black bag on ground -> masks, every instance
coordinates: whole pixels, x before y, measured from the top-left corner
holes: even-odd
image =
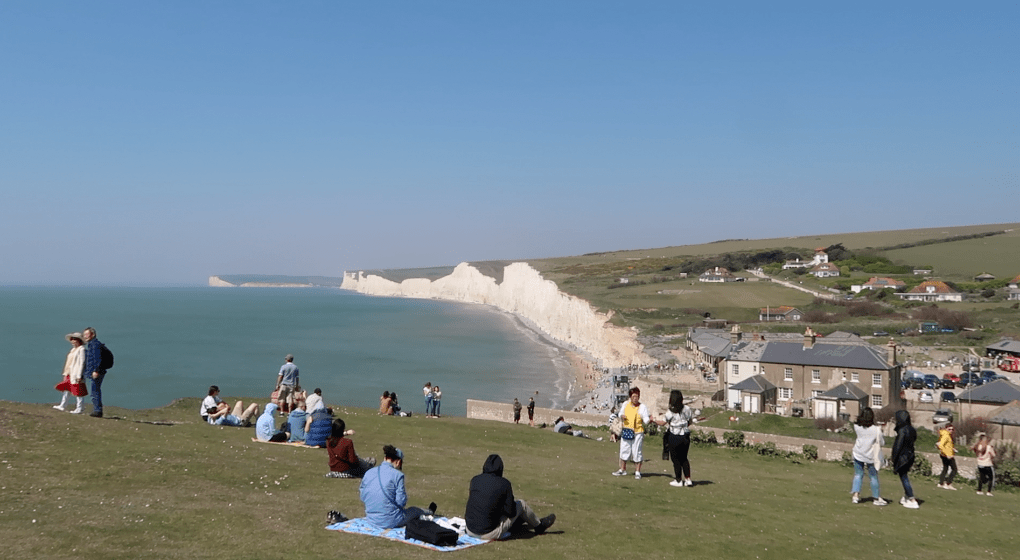
[[[459,536],[457,532],[442,526],[430,520],[419,518],[410,519],[405,526],[405,537],[414,539],[431,544],[441,546],[456,546]]]

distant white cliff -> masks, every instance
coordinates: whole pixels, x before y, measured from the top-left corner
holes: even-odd
[[[424,278],[410,279],[397,283],[372,274],[345,273],[341,288],[369,295],[437,299],[490,305],[523,318],[551,338],[586,353],[606,367],[620,367],[632,364],[649,364],[655,361],[643,352],[643,347],[636,339],[637,333],[634,329],[619,327],[609,324],[610,316],[596,311],[588,302],[559,291],[554,282],[542,278],[539,272],[526,263],[515,263],[505,266],[502,283],[497,284],[495,279],[484,275],[471,265],[461,262],[450,275],[433,281]]]

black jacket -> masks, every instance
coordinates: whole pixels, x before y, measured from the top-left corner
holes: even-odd
[[[916,431],[910,422],[909,412],[905,410],[900,410],[895,413],[896,428],[895,426],[896,436],[893,445],[891,458],[894,472],[900,474],[909,471],[914,462],[915,456],[915,449]]]
[[[503,472],[503,463],[498,454],[491,454],[486,460],[482,473],[472,478],[469,489],[469,495],[464,518],[468,529],[473,533],[479,535],[487,533],[497,528],[504,518],[513,518],[516,514],[516,505],[510,482],[502,476]]]

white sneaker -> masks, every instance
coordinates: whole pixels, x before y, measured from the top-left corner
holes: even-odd
[[[987,492],[985,495],[990,497],[994,495],[990,492]]]
[[[878,498],[874,498],[873,503],[874,505],[879,506],[884,506],[888,504],[888,502],[880,497],[876,497]]]
[[[983,492],[979,490],[979,491],[976,492],[977,495],[982,495],[983,493]]]
[[[618,470],[612,473],[613,476],[623,476],[627,474],[625,470],[621,469]]]
[[[911,499],[903,501],[902,505],[907,508],[912,509],[918,509],[919,505],[916,499]]]
[[[691,487],[693,486],[693,483],[691,479],[685,479],[684,482],[684,486]]]
[[[852,503],[854,504],[858,504],[859,502],[859,497],[855,495],[853,496],[852,497]]]
[[[73,409],[75,410],[70,411],[71,414],[80,414],[84,411],[80,408]]]
[[[905,505],[907,500],[907,498],[905,497],[901,497],[899,501],[899,502],[901,505]]]
[[[669,483],[670,486],[677,487],[683,487],[684,483],[678,480],[674,480]]]
[[[636,480],[640,480],[642,476],[640,472],[636,472],[635,474],[635,478]]]
[[[60,405],[54,405],[53,408],[60,411],[64,411],[65,409]]]

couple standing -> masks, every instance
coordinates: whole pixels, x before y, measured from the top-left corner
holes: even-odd
[[[93,410],[89,416],[96,417],[103,417],[103,408],[101,394],[101,387],[107,368],[111,367],[113,363],[104,363],[102,350],[104,346],[96,337],[96,332],[91,326],[80,333],[76,332],[65,335],[72,347],[66,358],[63,373],[63,381],[54,387],[63,392],[62,401],[53,408],[64,411],[71,395],[77,398],[76,408],[69,412],[79,414],[83,412],[82,408],[84,397],[89,394],[85,384],[87,378],[91,383]],[[111,358],[107,361],[112,362],[112,353]]]

